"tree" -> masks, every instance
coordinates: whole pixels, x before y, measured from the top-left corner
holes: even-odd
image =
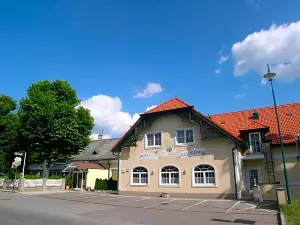
[[[70,84],[65,81],[57,80],[53,82],[49,81],[40,81],[30,86],[27,91],[27,96],[20,101],[20,108],[19,112],[21,124],[21,132],[28,144],[27,146],[35,151],[38,159],[44,162],[43,173],[44,178],[48,178],[48,170],[51,162],[56,161],[68,160],[72,156],[77,154],[89,144],[91,132],[94,121],[89,110],[80,106],[80,101],[77,96],[76,91],[72,88]]]
[[[16,150],[18,144],[19,126],[19,119],[18,114],[14,112],[17,106],[17,103],[12,97],[1,94],[0,97],[0,173],[7,173],[10,169],[11,163],[13,159],[14,155],[14,151]]]

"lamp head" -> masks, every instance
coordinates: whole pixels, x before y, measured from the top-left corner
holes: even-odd
[[[269,67],[269,66],[267,63],[268,73],[266,73],[263,77],[266,79],[268,79],[268,81],[274,80],[273,79],[276,75],[276,73],[271,73]]]

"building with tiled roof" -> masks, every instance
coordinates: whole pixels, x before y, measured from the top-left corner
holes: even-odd
[[[112,148],[114,152],[120,154],[119,167],[119,193],[134,194],[140,193],[157,196],[163,193],[169,193],[174,196],[213,198],[246,198],[251,197],[253,188],[257,183],[261,187],[263,198],[272,200],[276,198],[275,187],[284,187],[284,180],[276,117],[274,107],[269,107],[212,115],[204,115],[191,105],[177,98],[173,98],[142,114],[138,120]],[[284,150],[293,198],[300,198],[300,184],[299,169],[297,165],[297,159],[298,151],[296,143],[297,137],[300,133],[300,103],[277,106],[280,120]]]

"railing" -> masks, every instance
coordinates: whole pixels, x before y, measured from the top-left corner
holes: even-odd
[[[270,143],[256,143],[258,144],[250,145],[249,150],[250,148],[250,152],[247,154],[255,154],[259,153],[263,154],[271,152],[270,151]]]

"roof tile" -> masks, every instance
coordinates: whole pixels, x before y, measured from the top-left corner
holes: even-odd
[[[277,127],[277,123],[275,111],[274,107],[267,107],[261,108],[227,113],[221,114],[212,115],[210,116],[213,122],[227,130],[235,136],[240,138],[240,130],[248,130],[269,127],[270,131],[266,134],[266,138],[271,140],[273,144],[279,144],[280,142]],[[295,103],[291,104],[282,105],[278,106],[278,110],[280,121],[281,129],[283,137],[283,142],[286,144],[291,143],[295,143],[295,136],[300,133],[300,103]],[[252,115],[254,111],[258,112],[259,116],[259,120],[253,120]]]
[[[148,111],[143,114],[148,114],[153,113],[165,111],[177,109],[188,107],[192,106],[183,101],[178,98],[175,97],[163,103]]]

